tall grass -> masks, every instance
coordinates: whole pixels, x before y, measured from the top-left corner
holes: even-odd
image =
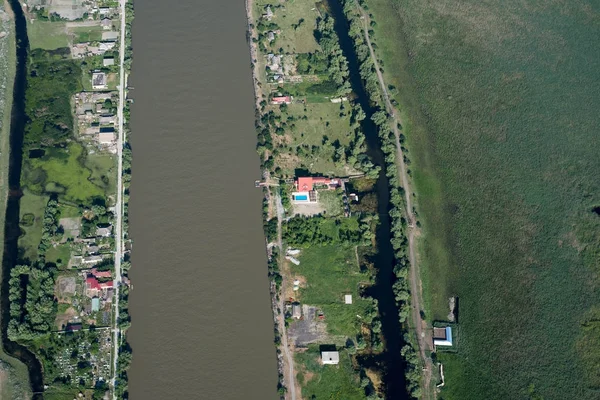
[[[457,399],[504,398],[597,398],[600,385],[588,372],[600,361],[591,308],[598,303],[597,267],[600,217],[591,211],[600,201],[600,162],[597,156],[600,95],[600,52],[593,42],[600,34],[600,25],[591,7],[582,3],[529,1],[519,2],[372,0],[367,2],[377,24],[373,29],[386,74],[398,89],[396,96],[408,121],[406,125],[425,240],[420,245],[427,270],[425,286],[431,297],[428,310],[431,318],[442,319],[448,314],[447,296],[458,295],[460,299],[461,342],[457,354],[444,354],[448,379],[441,397]]]

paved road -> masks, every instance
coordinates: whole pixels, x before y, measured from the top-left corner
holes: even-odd
[[[425,350],[432,351],[431,345],[432,343],[431,332],[421,318],[422,290],[419,271],[419,266],[416,259],[415,240],[416,229],[411,196],[412,196],[400,141],[400,132],[397,125],[401,120],[391,102],[377,58],[372,47],[368,31],[369,23],[369,17],[361,7],[357,6],[362,17],[364,34],[375,68],[385,103],[386,109],[392,120],[392,127],[394,132],[397,150],[397,167],[405,193],[405,202],[406,208],[405,213],[409,220],[408,234],[410,269],[411,302],[413,325],[416,331],[419,348],[419,353],[424,366],[423,376],[424,380],[423,398],[429,398],[431,383],[431,376],[433,365],[431,358],[426,355]]]
[[[118,122],[117,156],[118,160],[117,197],[115,208],[116,212],[115,243],[115,273],[114,296],[113,347],[113,375],[112,377],[113,399],[117,399],[115,388],[116,386],[118,352],[120,345],[120,330],[118,325],[119,313],[119,294],[121,282],[121,263],[123,255],[123,234],[122,230],[123,216],[123,184],[122,180],[123,162],[124,124],[124,116],[123,112],[125,99],[125,73],[124,69],[125,47],[125,30],[126,28],[125,7],[127,0],[120,0],[120,14],[121,18],[120,31],[120,52],[119,95],[119,102],[117,118]]]

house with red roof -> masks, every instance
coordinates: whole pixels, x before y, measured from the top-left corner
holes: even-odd
[[[278,96],[272,98],[271,103],[275,105],[287,104],[291,104],[292,102],[292,97],[290,96]]]
[[[99,271],[95,268],[92,268],[90,272],[90,274],[97,278],[111,278],[112,276],[112,272],[110,271]]]
[[[335,178],[317,177],[298,177],[295,182],[296,189],[299,191],[310,191],[314,190],[314,185],[321,186],[327,186],[327,189],[333,189],[337,188],[340,184],[340,180]]]
[[[104,282],[99,282],[95,276],[89,275],[86,279],[86,292],[89,297],[92,297],[98,295],[98,293],[114,287],[114,281],[112,280]]]

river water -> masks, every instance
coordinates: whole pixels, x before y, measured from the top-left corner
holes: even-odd
[[[130,84],[135,102],[132,108],[133,179],[131,188],[130,221],[131,235],[134,241],[131,276],[134,288],[130,297],[132,324],[128,337],[133,350],[133,362],[129,374],[131,399],[276,399],[277,369],[261,213],[261,192],[254,188],[254,180],[260,177],[259,160],[255,150],[254,113],[249,50],[246,40],[246,21],[244,1],[136,0],[133,33],[134,61]]]

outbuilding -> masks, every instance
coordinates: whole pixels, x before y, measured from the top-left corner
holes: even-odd
[[[440,328],[434,328],[433,342],[435,346],[453,346],[452,330],[450,326],[448,326],[443,328],[439,327]]]
[[[324,351],[322,352],[321,353],[322,363],[324,364],[333,365],[337,365],[339,362],[339,352],[337,351]]]

